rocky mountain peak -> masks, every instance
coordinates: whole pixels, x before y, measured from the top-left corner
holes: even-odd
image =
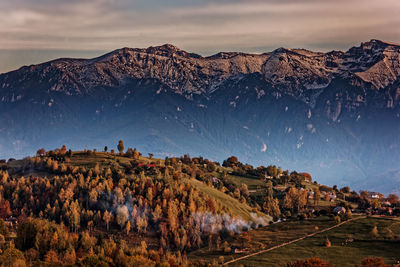
[[[110,87],[117,86],[122,83],[124,79],[156,79],[175,92],[189,96],[193,94],[200,94],[214,92],[219,85],[228,79],[253,73],[260,73],[270,85],[302,100],[309,90],[326,88],[335,77],[356,77],[357,81],[369,83],[373,87],[377,89],[386,87],[395,83],[400,75],[400,46],[395,44],[378,40],[372,40],[350,49],[346,52],[335,51],[324,53],[300,49],[279,48],[269,53],[259,54],[249,54],[237,52],[221,52],[209,57],[203,57],[197,54],[184,51],[173,45],[167,44],[145,48],[126,48],[119,49],[97,58],[87,60],[67,59],[60,59],[46,63],[31,66],[0,76],[0,87],[12,89],[21,89],[21,84],[29,85],[39,83],[36,87],[46,91],[57,91],[69,94],[87,94],[99,87],[105,86]]]
[[[265,79],[274,86],[283,90],[291,95],[302,98],[305,91],[312,89],[320,89],[326,87],[330,82],[332,78],[332,74],[336,72],[337,67],[340,62],[337,56],[314,52],[303,49],[296,49],[278,48],[272,52],[270,57],[266,61],[262,69]]]
[[[146,53],[160,55],[169,57],[173,56],[177,56],[191,58],[201,58],[201,56],[197,54],[193,53],[189,53],[171,44],[165,44],[160,46],[150,47],[146,49]]]
[[[370,41],[361,43],[361,46],[362,48],[367,50],[368,49],[393,47],[400,47],[400,44],[395,43],[391,42],[384,41],[376,39],[371,39]]]
[[[373,39],[368,42],[362,43],[360,46],[351,48],[344,54],[343,61],[343,69],[353,72],[357,76],[365,82],[371,83],[376,89],[381,89],[394,83],[400,76],[400,45]]]
[[[291,49],[286,48],[282,47],[280,47],[272,51],[272,54],[282,54],[291,52]]]

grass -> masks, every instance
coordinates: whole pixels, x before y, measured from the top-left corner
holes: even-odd
[[[232,266],[238,266],[241,264],[248,266],[285,266],[288,262],[311,257],[319,257],[337,266],[354,266],[362,261],[365,257],[382,257],[386,264],[392,264],[400,259],[400,242],[395,240],[386,240],[381,237],[373,238],[371,232],[373,226],[377,226],[380,231],[398,222],[389,219],[369,217],[350,222],[327,232],[310,237],[296,243],[261,254],[237,262]],[[328,248],[323,246],[326,236],[331,241],[332,246]],[[343,244],[347,238],[353,238],[354,242],[344,245]]]
[[[201,191],[210,196],[214,198],[218,201],[230,211],[234,216],[239,217],[243,219],[248,221],[252,220],[250,213],[253,212],[251,207],[244,203],[239,202],[238,200],[212,187],[208,186],[204,183],[195,179],[188,179],[186,180],[193,186],[197,187]],[[268,220],[271,220],[271,218],[267,217]]]
[[[400,235],[400,221],[393,223],[390,227],[390,228],[395,235]]]
[[[132,158],[129,158],[121,156],[117,154],[113,154],[104,152],[99,152],[91,153],[89,156],[87,153],[83,152],[73,152],[72,156],[70,159],[69,163],[75,166],[95,167],[94,166],[99,162],[100,166],[104,166],[109,164],[113,162],[119,162],[117,163],[128,164],[131,160],[132,162]],[[148,158],[144,157],[140,157],[138,161],[146,163],[153,161]]]
[[[250,249],[250,252],[254,252],[272,247],[298,238],[314,232],[334,225],[335,223],[330,217],[318,217],[304,221],[288,221],[270,225],[249,231],[250,241],[245,246]],[[212,262],[212,260],[217,259],[221,256],[224,256],[225,262],[244,255],[242,254],[225,254],[220,250],[218,251],[214,249],[210,251],[208,247],[193,252],[188,255],[191,260]],[[241,246],[241,241],[238,236],[234,236],[228,239],[229,246]]]
[[[239,176],[231,175],[227,175],[228,179],[229,179],[235,184],[239,186],[242,184],[246,184],[247,185],[249,190],[257,190],[258,188],[262,188],[266,187],[266,183],[260,179],[259,178],[255,178]]]
[[[128,158],[120,155],[118,153],[112,154],[108,152],[94,152],[88,155],[87,152],[81,151],[73,151],[71,157],[67,157],[65,163],[67,165],[69,164],[73,166],[92,168],[99,164],[101,168],[108,166],[114,162],[121,164],[129,164],[132,158]],[[11,168],[21,168],[25,164],[26,158],[21,160],[17,160],[7,163],[7,166]],[[164,160],[158,159],[152,159],[145,157],[139,157],[139,162],[146,163],[155,162],[159,162],[163,165]]]

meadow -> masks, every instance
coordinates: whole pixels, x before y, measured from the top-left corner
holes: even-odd
[[[287,246],[280,248],[239,261],[228,266],[238,266],[242,265],[249,266],[285,266],[288,262],[313,257],[319,257],[324,260],[329,262],[336,266],[355,266],[361,262],[364,258],[371,257],[380,257],[384,260],[386,264],[393,264],[400,260],[400,243],[399,239],[400,229],[400,221],[388,218],[368,217],[353,221],[331,230],[305,239]],[[375,237],[371,233],[374,226],[377,226],[379,236]],[[325,247],[325,241],[327,237],[331,243],[331,247]],[[353,239],[353,242],[346,243],[346,239],[349,240]],[[388,229],[392,230],[392,235],[388,234]],[[284,234],[280,230],[279,234]],[[286,224],[285,227],[290,226]]]

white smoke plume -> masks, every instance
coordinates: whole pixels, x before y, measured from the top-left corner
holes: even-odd
[[[249,229],[267,225],[269,221],[266,218],[260,217],[255,213],[250,213],[252,220],[246,221],[241,218],[235,218],[228,214],[213,214],[209,212],[205,212],[201,213],[197,212],[198,213],[193,214],[194,223],[199,226],[202,232],[207,233],[216,233],[220,231],[225,229],[229,231],[232,231],[236,233],[241,233],[245,228]]]

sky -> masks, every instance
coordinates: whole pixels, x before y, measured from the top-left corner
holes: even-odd
[[[0,0],[0,73],[12,70],[24,65],[34,64],[60,57],[79,57],[90,58],[121,47],[145,47],[171,43],[185,50],[208,56],[221,51],[238,51],[258,53],[270,51],[279,47],[302,48],[319,51],[344,50],[371,39],[378,39],[400,43],[400,0],[213,0],[65,0]]]

